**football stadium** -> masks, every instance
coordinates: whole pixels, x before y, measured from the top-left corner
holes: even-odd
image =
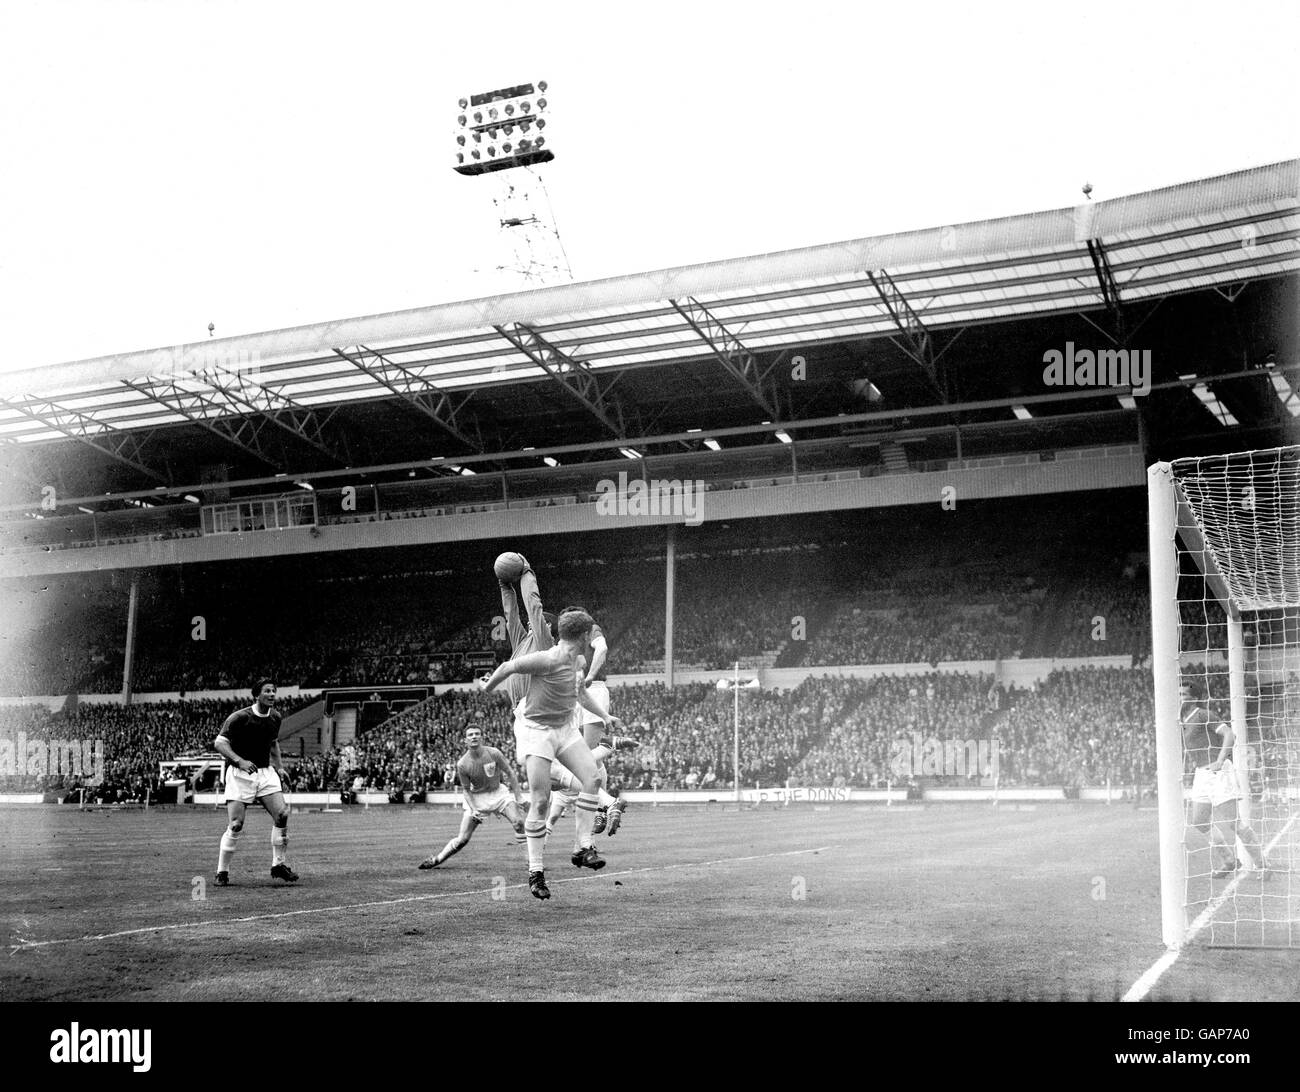
[[[1300,378],[1296,322],[1300,161],[1064,208],[93,359],[8,375],[0,408],[4,661],[0,664],[3,996],[19,1000],[234,1000],[262,981],[282,999],[1297,1000],[1300,935]],[[484,687],[528,648],[552,648],[535,606],[559,614],[557,649],[578,648],[577,690],[605,694],[604,809],[585,815],[589,778],[544,841],[549,899],[534,898],[523,817],[552,787],[529,780],[513,698]],[[505,823],[484,812],[460,764],[472,728],[523,806]],[[250,792],[242,833],[227,803],[245,764],[278,778],[279,798]],[[227,724],[276,716],[278,754],[252,760]],[[597,678],[592,633],[564,638],[576,604],[605,638]],[[518,962],[526,946],[552,969],[541,981]],[[599,940],[573,959],[573,931]],[[1195,721],[1207,761],[1190,761]]]
[[[1272,1010],[1224,1003],[1300,1001],[1300,170],[1293,132],[1295,4],[885,5],[537,5],[80,3],[0,5],[9,54],[0,69],[4,338],[0,375],[0,993],[13,1070],[104,1062],[169,1079],[438,1079],[451,1057],[438,1032],[403,1035],[411,1001],[591,1004],[574,1036],[607,1054],[652,1039],[667,1066],[698,1050],[708,1074],[785,1055],[814,1066],[788,1006],[727,1020],[717,1002],[867,1002],[886,1079],[1003,1067],[1018,1076],[1098,1065],[1263,1065],[1293,1051]],[[709,1017],[661,1005],[615,1021],[604,1002],[713,1002]],[[972,1008],[968,1002],[1103,1002],[1083,1008]]]

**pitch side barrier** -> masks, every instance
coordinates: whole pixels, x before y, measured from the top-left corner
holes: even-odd
[[[889,807],[905,804],[953,804],[968,803],[997,804],[1082,802],[1100,804],[1117,804],[1134,801],[1139,797],[1133,786],[1091,787],[1071,791],[1061,786],[1006,788],[930,788],[911,794],[906,788],[868,789],[801,787],[741,790],[741,802],[748,805],[831,804],[869,804]],[[622,794],[630,803],[657,805],[702,805],[735,803],[734,791],[668,790],[632,790]],[[343,807],[340,792],[296,792],[284,794],[292,807],[307,809],[337,809]],[[78,800],[75,793],[0,793],[0,807],[11,805],[57,804],[62,796],[66,803]],[[393,804],[385,792],[365,792],[356,795],[356,801],[346,806],[350,809],[385,806],[408,807],[410,803]],[[458,793],[435,792],[427,794],[423,806],[461,806],[462,798]],[[190,801],[195,806],[217,807],[224,799],[219,793],[196,793]]]
[[[1133,786],[1094,787],[1070,790],[1060,786],[1012,787],[933,788],[911,793],[905,788],[873,789],[805,787],[742,789],[741,802],[745,804],[870,804],[889,807],[902,804],[1021,803],[1083,802],[1101,804],[1117,804],[1136,799]],[[735,794],[731,789],[710,791],[694,790],[631,790],[621,794],[631,803],[642,805],[699,805],[735,803]],[[296,792],[285,794],[290,806],[306,808],[337,808],[343,806],[339,792]],[[355,803],[347,804],[348,809],[385,806],[408,807],[410,803],[392,804],[384,792],[364,792],[356,795]],[[462,806],[460,793],[434,792],[426,795],[424,806]],[[198,793],[192,798],[195,806],[217,806],[223,799],[218,793]],[[0,804],[8,799],[0,795]]]

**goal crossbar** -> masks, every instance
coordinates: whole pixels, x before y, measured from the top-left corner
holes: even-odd
[[[1153,672],[1160,841],[1162,937],[1169,947],[1178,948],[1209,923],[1211,945],[1300,948],[1300,877],[1296,873],[1300,823],[1300,567],[1300,446],[1160,462],[1148,468],[1148,490]],[[1220,771],[1216,752],[1192,755],[1192,724],[1231,725],[1234,745],[1212,804],[1192,786],[1194,766]],[[1188,682],[1201,686],[1195,702],[1183,703]],[[1221,877],[1234,885],[1231,899],[1220,899]],[[1276,851],[1261,868],[1263,843]]]

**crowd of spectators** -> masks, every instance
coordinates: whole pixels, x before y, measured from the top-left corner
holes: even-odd
[[[1001,743],[1003,777],[1011,784],[1056,785],[1074,788],[1111,784],[1142,785],[1154,782],[1155,756],[1153,689],[1150,672],[1136,669],[1085,669],[1054,672],[1034,690],[1011,693],[1008,712],[996,724]]]
[[[998,741],[997,777],[1001,785],[1126,785],[1150,783],[1155,773],[1150,678],[1148,671],[1111,669],[1053,673],[1035,689],[1001,689],[990,675],[940,673],[863,679],[843,676],[810,677],[793,690],[748,690],[741,695],[739,729],[741,783],[745,787],[785,785],[872,787],[916,783],[918,770],[898,767],[899,743],[920,738],[944,741]],[[513,755],[509,710],[497,698],[463,691],[444,693],[393,717],[343,749],[301,763],[294,774],[294,788],[386,791],[410,796],[447,786],[449,770],[463,750],[463,732],[470,723],[482,727],[486,742]],[[669,688],[657,683],[613,688],[612,708],[642,747],[609,760],[615,785],[635,789],[733,788],[734,709],[731,695],[706,682]],[[959,782],[993,778],[992,765],[958,775]]]
[[[898,743],[921,737],[945,741],[998,740],[998,775],[1001,785],[1145,785],[1155,779],[1151,673],[1138,669],[1055,671],[1035,688],[1002,690],[989,675],[940,673],[862,678],[837,676],[811,677],[792,690],[746,690],[740,695],[740,773],[742,786],[801,785],[871,787],[912,782],[916,770],[898,769]],[[104,781],[57,772],[0,775],[0,792],[74,792],[85,786],[87,803],[158,799],[160,763],[183,754],[209,752],[221,721],[245,701],[192,700],[122,706],[84,703],[69,712],[53,713],[41,705],[0,706],[0,738],[103,740]],[[303,758],[285,753],[291,791],[382,791],[407,800],[451,785],[467,726],[481,727],[486,742],[513,756],[510,708],[500,696],[459,689],[430,698],[369,729],[343,748]],[[631,788],[733,788],[734,705],[731,695],[706,682],[669,688],[657,683],[613,688],[612,707],[642,747],[610,760],[614,785]],[[303,698],[283,705],[286,713],[312,699]]]
[[[725,668],[737,661],[788,666],[986,661],[1011,657],[1143,653],[1149,642],[1146,581],[1119,531],[1110,531],[1093,567],[1060,560],[1062,539],[1078,544],[1093,516],[1084,508],[1069,521],[1047,520],[1028,538],[1021,523],[995,508],[961,517],[960,534],[948,530],[953,513],[880,515],[868,533],[854,535],[833,525],[785,540],[716,539],[677,552],[673,658],[680,668]],[[191,693],[240,687],[255,673],[271,673],[285,686],[366,686],[467,681],[474,671],[465,653],[507,655],[495,582],[481,560],[467,568],[326,572],[296,578],[285,568],[194,579],[152,573],[144,577],[138,612],[133,684],[136,693]],[[9,636],[0,647],[0,690],[12,694],[114,693],[122,688],[126,590],[118,583],[71,602],[44,626]],[[553,553],[538,567],[545,603],[555,609],[576,601],[592,612],[611,638],[610,674],[661,670],[664,656],[664,559],[652,551],[610,563],[585,551],[562,563]],[[1222,629],[1207,606],[1200,630],[1213,645]],[[1106,641],[1097,640],[1096,617],[1104,618]]]
[[[792,772],[792,780],[799,784],[875,788],[914,779],[915,763],[904,763],[905,770],[893,768],[895,740],[912,741],[913,734],[941,740],[990,739],[991,717],[998,700],[992,676],[980,674],[931,674],[920,676],[887,676],[870,679],[826,679],[834,695],[824,734],[815,747],[808,749]]]
[[[1021,655],[1027,626],[1044,595],[1038,578],[1028,575],[1016,581],[991,570],[973,569],[901,574],[888,585],[863,590],[847,602],[842,602],[812,639],[804,662],[810,667],[844,663],[938,663],[946,661],[990,660]]]
[[[1150,610],[1149,579],[1144,569],[1140,573],[1136,566],[1103,565],[1103,571],[1089,571],[1075,575],[1073,585],[1061,596],[1060,611],[1062,630],[1056,645],[1056,656],[1069,657],[1127,654],[1144,654],[1150,647]]]
[[[809,619],[818,615],[830,593],[821,575],[810,571],[803,554],[752,549],[720,557],[682,558],[677,567],[674,602],[674,663],[683,668],[715,669],[768,654],[772,661],[791,640],[806,640]],[[658,667],[664,659],[665,597],[655,596],[622,633],[616,649],[620,662],[630,674]]]
[[[503,697],[467,691],[446,691],[392,717],[341,748],[296,764],[291,775],[292,788],[303,792],[342,789],[355,792],[364,789],[407,794],[428,792],[449,786],[449,770],[464,751],[463,736],[470,724],[482,728],[485,743],[513,756],[512,713]]]
[[[96,771],[83,768],[81,776],[57,769],[38,773],[0,775],[0,792],[78,794],[85,787],[85,803],[143,802],[147,794],[156,802],[161,792],[160,763],[187,754],[212,753],[213,742],[224,719],[237,709],[250,704],[248,699],[175,701],[125,705],[82,702],[70,711],[52,711],[44,705],[0,706],[0,737],[16,741],[20,732],[30,741],[68,740],[89,741],[102,743],[103,779],[99,780]],[[285,716],[314,699],[303,698],[279,703]]]

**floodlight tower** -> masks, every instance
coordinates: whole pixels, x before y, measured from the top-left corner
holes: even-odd
[[[489,194],[507,255],[497,268],[514,270],[527,281],[542,283],[573,280],[539,166],[554,159],[549,124],[552,114],[545,80],[470,95],[459,99],[453,168],[461,175],[481,178]]]

